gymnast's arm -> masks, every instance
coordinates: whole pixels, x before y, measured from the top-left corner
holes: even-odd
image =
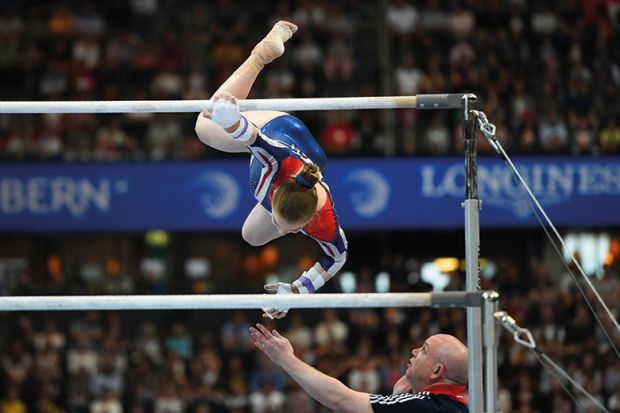
[[[313,267],[306,271],[296,280],[291,284],[301,293],[313,293],[324,285],[329,280],[335,276],[344,265],[347,259],[347,241],[343,230],[338,225],[337,233],[333,242],[327,242],[315,239],[323,251],[323,255]]]

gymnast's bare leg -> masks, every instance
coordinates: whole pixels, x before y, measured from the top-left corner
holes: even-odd
[[[211,99],[224,94],[232,95],[237,99],[246,99],[253,85],[264,66],[282,55],[285,49],[284,43],[289,40],[297,30],[297,25],[284,21],[279,21],[264,38],[254,48],[251,54],[241,66],[220,86]],[[215,149],[225,152],[233,153],[248,152],[247,146],[234,140],[218,125],[208,118],[204,111],[198,115],[195,128],[197,135],[202,142]],[[283,114],[283,112],[269,111],[243,112],[246,118],[260,129],[270,120]]]

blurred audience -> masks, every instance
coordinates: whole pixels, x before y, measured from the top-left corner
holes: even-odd
[[[10,321],[0,343],[6,350],[1,359],[0,382],[5,390],[0,401],[3,411],[23,412],[45,406],[45,411],[106,412],[136,411],[153,412],[247,412],[322,411],[275,366],[252,347],[248,338],[248,326],[262,318],[260,312],[235,310],[202,313],[193,317],[186,313],[170,313],[165,316],[140,312],[128,312],[126,317],[118,314],[92,311],[81,314],[24,315]],[[462,340],[466,339],[465,312],[459,309],[386,309],[326,310],[321,311],[293,310],[277,327],[294,342],[298,356],[360,391],[388,393],[404,372],[410,345],[419,345],[424,337],[441,332],[453,334]],[[573,278],[562,270],[553,270],[540,259],[532,256],[524,260],[502,257],[489,258],[495,268],[493,273],[483,271],[482,288],[501,291],[500,307],[508,311],[519,324],[531,330],[540,348],[561,365],[581,384],[613,409],[617,407],[620,384],[620,361],[585,303]],[[500,401],[504,412],[533,411],[565,411],[567,397],[554,377],[540,365],[534,355],[505,334],[501,334],[499,352]],[[376,292],[378,276],[390,275],[390,291],[427,291],[436,288],[420,269],[421,258],[389,253],[381,259],[382,271],[367,264],[348,269],[356,274],[355,292]],[[593,282],[613,312],[620,296],[620,264],[616,257],[603,266]],[[458,269],[444,273],[447,290],[463,289],[464,274]],[[70,287],[74,293],[105,293],[105,286],[94,287],[85,285],[82,290]],[[620,335],[611,333],[615,347],[620,346]],[[605,315],[599,314],[609,332],[612,328]],[[212,284],[210,292],[218,293],[222,287]],[[253,287],[239,283],[240,293]],[[229,273],[225,278],[228,282],[235,277]],[[339,291],[338,282],[331,289]],[[278,273],[283,267],[269,270]],[[219,330],[218,338],[211,334]]]
[[[351,0],[333,4],[303,0],[279,1],[272,12],[266,2],[221,1],[217,10],[193,0],[180,9],[171,2],[132,1],[128,10],[113,2],[10,2],[0,7],[0,79],[2,100],[60,100],[207,99],[247,54],[272,18],[293,19],[301,28],[288,47],[289,51],[261,76],[251,98],[353,96],[458,92],[476,92],[499,132],[515,137],[514,151],[525,154],[562,153],[580,155],[617,154],[620,111],[620,59],[612,45],[620,42],[620,19],[614,2],[566,2],[553,7],[544,2],[482,2],[474,0],[388,1],[384,9],[374,3]],[[198,159],[223,155],[192,143],[194,114],[130,114],[122,115],[4,115],[0,121],[0,160],[85,161],[121,161]],[[412,156],[453,154],[459,152],[457,118],[407,114],[357,111],[337,118],[328,113],[301,113],[329,155],[366,156]],[[397,120],[398,128],[388,136],[381,129],[389,117]]]

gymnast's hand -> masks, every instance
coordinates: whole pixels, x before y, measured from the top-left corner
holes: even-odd
[[[209,118],[228,132],[232,132],[237,126],[241,116],[238,103],[235,97],[231,94],[227,92],[220,92],[213,96],[212,101],[213,103],[211,111],[207,110],[208,109],[203,110],[205,117]]]
[[[299,294],[299,291],[296,286],[286,283],[279,282],[281,283],[270,284],[266,284],[264,287],[265,290],[271,293],[275,293],[278,295]],[[285,317],[289,309],[290,308],[263,308],[264,313],[262,317],[273,319],[281,319]]]
[[[266,327],[261,324],[257,323],[255,328],[250,326],[250,333],[256,347],[262,351],[265,355],[275,363],[279,365],[283,365],[288,357],[294,357],[294,350],[289,340],[279,334],[275,329],[271,333]]]

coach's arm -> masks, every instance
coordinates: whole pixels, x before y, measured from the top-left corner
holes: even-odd
[[[267,355],[272,361],[281,367],[313,398],[330,409],[341,413],[373,413],[370,403],[369,394],[352,390],[336,379],[320,372],[295,356],[292,346],[289,341],[275,330],[271,332],[261,324],[256,324],[256,328],[250,328],[251,335],[257,348]]]

